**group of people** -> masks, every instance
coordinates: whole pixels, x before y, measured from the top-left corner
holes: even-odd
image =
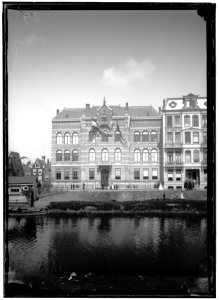
[[[195,179],[191,180],[193,179],[188,179],[188,177],[184,183],[184,189],[187,190],[193,190],[195,188],[196,184],[196,180]]]

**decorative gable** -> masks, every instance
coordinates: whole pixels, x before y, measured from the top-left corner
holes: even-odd
[[[97,111],[97,118],[98,122],[100,125],[104,124],[108,125],[110,124],[112,119],[113,111],[111,108],[106,105],[106,101],[104,96],[103,104]]]

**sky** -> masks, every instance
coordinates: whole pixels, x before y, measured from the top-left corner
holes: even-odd
[[[206,85],[206,22],[194,11],[146,11],[78,11],[24,11],[8,10],[8,135],[9,151],[19,152],[20,156],[25,156],[34,161],[44,155],[50,159],[51,153],[52,118],[56,116],[56,109],[83,107],[87,104],[101,106],[105,95],[107,105],[119,105],[124,106],[127,101],[131,105],[151,105],[156,109],[161,106],[164,98],[173,97],[181,97],[191,92],[204,97],[207,96]]]

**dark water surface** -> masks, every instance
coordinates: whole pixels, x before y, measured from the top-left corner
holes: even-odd
[[[87,280],[87,284],[82,287],[95,286],[95,275],[98,279],[118,277],[134,278],[133,276],[142,280],[147,276],[164,279],[168,277],[175,278],[183,277],[200,278],[207,277],[207,220],[203,218],[188,219],[184,218],[138,217],[129,218],[117,217],[112,218],[104,217],[84,218],[35,216],[23,218],[8,218],[8,260],[9,264],[8,281],[19,281],[30,283],[34,287],[40,289],[62,289],[67,288],[74,283],[74,287],[81,287],[79,283],[83,279]],[[75,272],[77,276],[70,278],[71,272]]]

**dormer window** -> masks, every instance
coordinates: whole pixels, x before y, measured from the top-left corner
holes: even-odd
[[[107,117],[105,113],[103,116],[102,114],[102,122],[107,122]]]

